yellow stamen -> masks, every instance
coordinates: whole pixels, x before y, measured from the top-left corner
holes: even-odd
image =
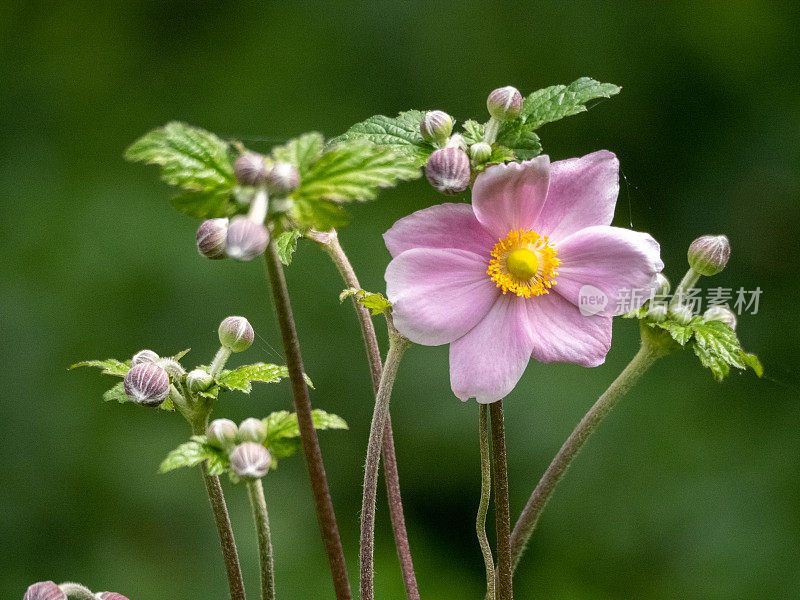
[[[487,273],[504,294],[510,291],[518,296],[528,298],[549,293],[549,288],[556,284],[555,278],[558,274],[557,268],[562,262],[556,258],[557,251],[549,244],[548,236],[541,236],[537,232],[512,230],[508,235],[497,243],[491,253],[492,259],[489,264]]]

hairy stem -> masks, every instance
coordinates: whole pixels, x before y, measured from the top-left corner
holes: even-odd
[[[292,388],[295,409],[298,419],[301,441],[309,474],[318,522],[325,547],[331,571],[335,593],[337,600],[350,600],[351,594],[343,551],[316,430],[313,425],[309,392],[305,381],[301,353],[282,265],[278,256],[274,241],[270,240],[265,256],[268,274],[270,282]]]
[[[496,594],[497,600],[513,600],[511,556],[510,549],[510,522],[508,480],[505,437],[502,399],[490,404],[491,421],[492,449],[495,500],[496,536],[498,563],[496,581]]]
[[[666,353],[648,343],[643,343],[638,352],[622,372],[592,406],[564,443],[550,464],[531,495],[514,528],[511,538],[512,569],[516,568],[535,528],[542,511],[553,493],[556,486],[585,442],[619,401],[657,359]]]
[[[374,533],[378,474],[384,433],[386,426],[391,395],[398,368],[402,357],[410,342],[395,331],[389,319],[390,335],[390,345],[376,398],[367,448],[361,518],[360,557],[361,600],[374,600]]]
[[[236,544],[222,488],[218,477],[209,474],[204,461],[201,465],[204,480],[218,531],[232,600],[245,600],[246,597]],[[207,421],[207,417],[195,420],[192,424],[192,431],[194,435],[205,435]]]
[[[212,361],[209,372],[212,378],[215,379],[219,376],[231,354],[231,350],[222,345],[215,355]]]
[[[79,600],[99,600],[99,597],[84,586],[80,584],[71,582],[66,582],[59,585],[59,587],[64,594],[68,597],[75,598]]]
[[[491,491],[490,439],[488,420],[488,406],[481,403],[479,422],[479,440],[481,463],[481,496],[476,521],[476,531],[485,564],[487,591],[486,600],[495,600],[495,580],[494,573],[495,567],[491,548],[486,531],[486,520],[489,506]]]
[[[275,589],[273,553],[268,513],[261,479],[249,479],[246,483],[251,507],[257,532],[259,552],[262,595],[262,600],[275,600]]]
[[[391,419],[391,415],[387,413],[382,450],[382,456],[390,517],[407,599],[416,600],[420,599],[404,516]],[[357,301],[355,297],[350,297],[358,319],[369,365],[374,392],[377,393],[383,369],[378,342],[369,310]],[[309,234],[310,239],[317,241],[331,258],[347,287],[361,289],[360,284],[351,263],[339,242],[336,230],[324,233],[316,232]]]

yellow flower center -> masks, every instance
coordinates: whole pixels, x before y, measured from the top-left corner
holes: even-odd
[[[505,295],[509,291],[519,296],[528,298],[549,293],[549,288],[556,284],[555,278],[558,274],[557,268],[562,262],[556,258],[557,251],[549,244],[547,236],[541,236],[537,232],[512,230],[508,235],[497,243],[491,253],[492,259],[486,272]]]

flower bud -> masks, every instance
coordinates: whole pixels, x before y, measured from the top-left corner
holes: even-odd
[[[186,380],[186,384],[190,392],[195,393],[204,391],[210,387],[213,382],[213,379],[209,373],[202,369],[194,369],[188,373]]]
[[[164,369],[171,378],[175,379],[179,379],[186,375],[186,371],[179,362],[171,358],[161,358],[154,363]]]
[[[240,442],[254,442],[259,444],[263,443],[266,438],[267,432],[267,428],[263,421],[255,418],[250,418],[243,420],[238,429]]]
[[[487,98],[487,107],[491,116],[499,121],[503,121],[510,117],[516,116],[522,111],[523,99],[521,93],[515,88],[511,86],[507,86],[493,90]]]
[[[22,600],[67,600],[67,595],[62,591],[58,585],[51,581],[44,582],[39,582],[29,586]]]
[[[285,195],[290,193],[296,189],[300,183],[300,176],[296,167],[290,163],[282,162],[278,162],[274,164],[267,177],[267,183],[270,193],[277,195]]]
[[[95,595],[101,600],[129,600],[128,598],[120,594],[113,592],[104,592],[100,592]]]
[[[234,422],[228,419],[216,419],[210,423],[207,429],[207,436],[208,440],[212,445],[221,449],[226,449],[234,447],[238,442],[238,428]]]
[[[196,238],[196,242],[199,253],[209,259],[215,260],[224,258],[226,253],[226,242],[229,220],[226,218],[218,218],[205,220],[197,230]]]
[[[158,354],[151,350],[145,349],[135,354],[132,359],[130,365],[132,367],[136,366],[143,363],[153,363],[159,359]]]
[[[268,169],[264,157],[258,153],[248,152],[237,157],[234,163],[234,174],[237,180],[241,185],[250,186],[255,186],[262,185],[266,180],[268,173]]]
[[[251,220],[244,216],[237,216],[232,219],[228,228],[226,243],[226,254],[232,258],[243,261],[248,261],[260,255],[265,251],[268,241],[268,233],[264,226]]]
[[[223,320],[219,327],[218,332],[220,344],[232,352],[241,352],[248,349],[252,344],[254,340],[254,332],[252,327],[246,318],[239,316],[230,316]]]
[[[468,148],[465,140],[461,134],[456,133],[450,136],[445,144],[445,148],[457,148],[465,152],[466,152]]]
[[[676,322],[683,325],[688,324],[694,316],[690,307],[685,304],[677,304],[677,305],[669,307],[669,313]]]
[[[242,477],[258,479],[266,475],[271,464],[271,457],[269,452],[263,445],[253,442],[246,442],[237,446],[230,454],[230,464],[235,473]]]
[[[705,276],[712,276],[722,271],[727,263],[730,255],[730,246],[728,238],[724,235],[705,235],[695,240],[690,246],[688,252],[688,261],[691,267],[697,272]]]
[[[469,154],[474,164],[483,164],[490,158],[492,151],[491,146],[485,142],[479,142],[472,145],[469,150]]]
[[[703,318],[708,321],[720,321],[728,325],[731,329],[735,330],[737,325],[737,319],[735,314],[727,306],[717,305],[708,308],[703,314]]]
[[[671,285],[668,279],[662,273],[658,273],[656,277],[656,282],[655,297],[665,297],[670,293],[671,289]]]
[[[123,380],[125,393],[135,402],[150,406],[158,406],[166,399],[169,394],[170,381],[167,372],[161,367],[152,363],[141,363],[128,371]]]
[[[433,188],[442,193],[450,195],[464,191],[470,183],[470,167],[468,155],[461,149],[452,147],[437,150],[432,153],[425,167],[426,176]]]
[[[436,110],[427,112],[424,116],[420,124],[420,132],[424,140],[439,146],[444,145],[452,132],[454,123],[452,117],[443,111]]]

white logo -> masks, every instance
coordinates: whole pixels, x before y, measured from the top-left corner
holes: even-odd
[[[591,316],[596,315],[604,311],[608,303],[608,297],[603,291],[591,285],[585,285],[580,288],[578,296],[578,307],[582,315],[587,316]]]

